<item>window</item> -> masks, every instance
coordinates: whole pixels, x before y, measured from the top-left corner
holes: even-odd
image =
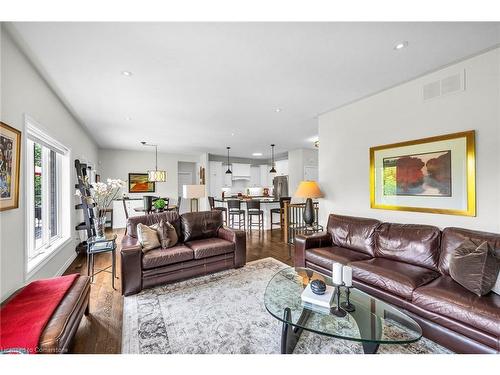
[[[34,121],[27,117],[26,122],[27,145],[26,170],[27,232],[27,268],[28,272],[32,271],[57,250],[70,238],[69,217],[69,193],[70,189],[69,176],[69,152],[66,148],[41,130]]]

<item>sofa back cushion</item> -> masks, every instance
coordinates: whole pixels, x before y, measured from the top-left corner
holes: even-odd
[[[150,226],[155,224],[159,224],[162,219],[166,222],[170,222],[176,230],[179,239],[181,238],[180,223],[180,219],[178,213],[174,211],[167,211],[160,213],[154,213],[146,215],[139,216],[129,217],[127,221],[127,235],[132,237],[137,238],[137,224],[141,223],[147,226]]]
[[[223,224],[222,212],[218,210],[214,211],[207,211],[186,213],[181,216],[181,226],[185,242],[200,239],[216,237],[218,230]]]
[[[436,227],[427,225],[409,224],[382,223],[377,229],[375,235],[375,256],[399,261],[428,268],[434,270],[438,270],[440,242],[441,234],[440,230]]]
[[[328,221],[327,228],[328,233],[332,236],[332,241],[334,245],[365,253],[371,256],[374,256],[374,233],[376,229],[380,224],[378,220],[366,218],[346,216],[331,214]]]
[[[450,275],[449,267],[449,263],[452,255],[456,250],[459,247],[467,240],[479,243],[487,241],[491,247],[496,253],[497,257],[500,257],[500,234],[471,230],[460,228],[449,227],[444,229],[442,234],[441,251],[439,265],[439,271],[446,275]]]

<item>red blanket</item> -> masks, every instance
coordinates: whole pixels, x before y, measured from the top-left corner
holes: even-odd
[[[4,351],[9,350],[16,352],[29,353],[33,354],[37,353],[39,339],[47,323],[62,299],[72,285],[78,274],[73,274],[65,276],[35,281],[30,283],[1,309],[0,314],[0,350]]]

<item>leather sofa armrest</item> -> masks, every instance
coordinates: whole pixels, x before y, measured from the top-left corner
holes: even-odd
[[[237,230],[226,227],[220,227],[217,233],[217,237],[235,243],[235,255],[234,253],[235,261],[235,268],[243,267],[246,263],[246,231]]]
[[[142,290],[142,248],[137,239],[129,236],[124,236],[121,242],[122,246],[120,254],[121,256],[121,276],[122,294],[127,296],[128,295],[136,294]]]
[[[321,232],[310,235],[297,235],[295,238],[295,267],[305,267],[305,253],[306,249],[324,247],[332,245],[332,238],[330,234],[326,232]]]

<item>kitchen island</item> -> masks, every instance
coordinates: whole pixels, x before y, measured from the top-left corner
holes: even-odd
[[[216,206],[221,206],[227,208],[227,200],[241,200],[241,209],[247,211],[246,205],[247,200],[256,200],[260,201],[261,205],[261,210],[263,211],[264,221],[264,229],[271,229],[271,209],[280,207],[279,199],[272,197],[267,197],[261,196],[257,197],[225,197],[224,199],[220,198],[215,198]],[[279,214],[274,214],[273,222],[279,222]],[[246,221],[247,231],[249,228],[248,215],[246,215]],[[255,224],[257,222],[257,218],[253,218]],[[253,229],[257,230],[256,227]]]

